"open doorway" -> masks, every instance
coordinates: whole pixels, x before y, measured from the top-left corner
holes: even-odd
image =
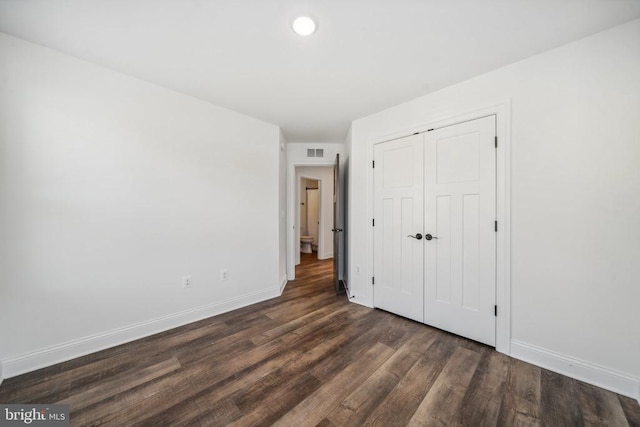
[[[319,185],[320,181],[310,178],[300,177],[300,184],[299,182],[300,194],[299,211],[300,249],[300,254],[314,254],[318,258],[320,237],[320,221],[321,219]]]
[[[295,195],[296,199],[295,230],[295,266],[299,265],[301,260],[300,254],[310,254],[318,260],[333,259],[333,212],[333,176],[331,167],[315,166],[299,166],[295,168],[296,174],[296,188]]]
[[[310,156],[308,152],[328,151],[307,149],[305,145],[300,147],[291,143],[288,149],[287,186],[287,204],[288,208],[287,219],[287,276],[289,281],[295,280],[298,269],[304,267],[306,272],[310,267],[321,269],[320,263],[332,266],[333,274],[332,280],[337,293],[343,293],[346,286],[343,273],[345,262],[344,252],[345,242],[343,191],[344,170],[345,163],[338,152],[330,153],[332,160],[319,159],[317,154]],[[318,237],[312,246],[312,253],[301,253],[301,236],[307,236],[314,233],[309,228],[309,222],[314,223],[313,219],[305,221],[306,215],[303,211],[308,208],[307,195],[307,181],[302,182],[301,178],[308,180],[318,181]],[[306,262],[314,261],[308,266],[301,266],[301,258]],[[313,159],[303,158],[304,153]],[[310,184],[308,189],[313,190],[314,184]]]
[[[340,275],[341,259],[341,247],[343,227],[341,226],[339,180],[338,155],[334,164],[330,166],[295,166],[295,204],[296,208],[294,230],[295,269],[302,268],[308,270],[312,264],[320,267],[319,261],[329,261],[333,266],[333,278],[336,294],[344,292],[345,288],[343,279]]]

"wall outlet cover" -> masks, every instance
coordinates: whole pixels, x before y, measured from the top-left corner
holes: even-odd
[[[192,285],[191,276],[183,276],[182,279],[182,287],[185,289],[192,287]]]

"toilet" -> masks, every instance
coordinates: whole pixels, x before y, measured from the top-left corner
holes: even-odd
[[[301,242],[300,251],[303,253],[312,253],[312,249],[313,237],[311,236],[300,236],[300,244]]]

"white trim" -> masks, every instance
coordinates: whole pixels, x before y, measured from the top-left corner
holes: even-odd
[[[640,378],[623,373],[569,356],[515,340],[511,344],[512,357],[525,361],[558,373],[635,399],[640,402]]]
[[[274,287],[215,303],[123,327],[102,333],[74,340],[10,358],[2,362],[2,369],[3,375],[9,378],[69,360],[132,341],[226,312],[279,296],[279,289]]]
[[[4,363],[4,362],[0,360],[0,385],[1,385],[4,379],[4,373],[3,375],[4,369],[3,367]]]
[[[289,280],[295,280],[295,259],[296,237],[296,231],[295,227],[296,223],[297,204],[299,199],[299,194],[296,194],[296,167],[312,166],[321,167],[333,167],[335,161],[330,161],[324,160],[320,161],[316,160],[309,160],[307,161],[289,161],[287,167],[287,240],[289,244],[287,246],[287,271]]]
[[[510,272],[511,260],[511,203],[510,199],[511,177],[511,156],[510,152],[511,142],[511,103],[510,99],[492,102],[480,107],[467,110],[461,113],[444,112],[421,124],[408,128],[400,130],[369,140],[367,146],[367,165],[371,165],[373,158],[374,145],[379,143],[435,128],[442,127],[491,115],[496,115],[496,132],[498,137],[497,160],[496,164],[497,170],[497,208],[496,212],[498,223],[496,268],[496,303],[498,307],[498,314],[496,322],[496,350],[505,354],[510,355],[511,331],[511,276]],[[373,168],[367,166],[367,218],[373,218]],[[364,277],[373,277],[373,227],[367,234],[367,263]],[[373,306],[373,290],[371,284],[368,300],[359,302],[367,306]]]
[[[374,308],[373,305],[367,303],[367,302],[357,299],[355,295],[351,295],[349,301],[356,304],[369,308],[373,309]]]
[[[288,282],[287,276],[286,274],[282,277],[281,281],[280,290],[280,294],[281,296],[283,292]]]

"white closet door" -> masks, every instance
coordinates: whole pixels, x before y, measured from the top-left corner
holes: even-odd
[[[495,229],[496,201],[495,116],[488,117],[430,131],[425,134],[425,249],[425,323],[489,345],[495,346],[495,332],[496,236]],[[435,236],[428,241],[429,235]]]
[[[375,145],[374,150],[375,167],[374,172],[374,305],[379,308],[422,322],[424,309],[423,258],[423,241],[410,237],[423,232],[423,140],[421,134]]]

